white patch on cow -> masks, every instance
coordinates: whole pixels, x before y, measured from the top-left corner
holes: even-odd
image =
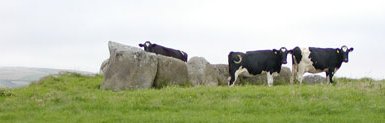
[[[325,70],[317,70],[313,65],[313,63],[309,57],[310,56],[310,52],[308,48],[303,48],[301,49],[302,53],[302,57],[301,61],[298,65],[299,71],[307,72],[312,73],[316,73],[325,72]]]
[[[273,76],[274,75],[270,74],[270,72],[266,72],[268,85],[269,87],[273,86]]]
[[[144,46],[145,45],[147,47],[151,46],[150,45],[150,43],[149,42],[145,42]]]
[[[348,47],[344,46],[343,48],[342,46],[342,51],[345,52],[349,51],[348,50]]]
[[[239,61],[234,61],[236,60],[232,61],[237,64],[240,64],[242,61],[242,56],[238,55],[237,56],[239,59]]]
[[[186,53],[182,51],[179,50],[179,51],[184,57],[186,54]]]
[[[283,52],[286,52],[287,49],[283,48],[281,48],[282,53]]]
[[[313,63],[309,57],[311,52],[310,52],[309,48],[301,48],[302,59],[301,60],[298,65],[295,66],[296,70],[293,70],[292,76],[291,79],[294,79],[295,74],[296,76],[296,77],[300,84],[302,84],[303,76],[306,72],[311,73],[316,73],[325,72],[329,70],[327,69],[321,70],[317,70],[313,65]]]
[[[229,86],[234,86],[236,81],[237,81],[238,76],[241,74],[246,72],[248,74],[249,73],[247,69],[242,67],[241,65],[237,71],[236,69],[234,76],[235,78],[233,83],[231,83],[233,84]]]

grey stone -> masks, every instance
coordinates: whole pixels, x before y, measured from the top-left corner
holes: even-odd
[[[107,59],[103,61],[100,68],[99,74],[104,74],[106,72],[108,64],[109,64],[109,59]]]
[[[154,81],[154,86],[157,88],[166,87],[164,86],[173,85],[181,85],[179,86],[191,85],[188,80],[188,74],[187,67],[186,63],[178,59],[161,55],[157,55],[158,60],[157,71],[156,77]]]
[[[303,81],[303,83],[312,84],[321,83],[325,83],[327,82],[326,78],[320,75],[306,75],[308,76],[304,76]]]
[[[205,59],[202,57],[192,57],[187,63],[189,79],[194,86],[198,85],[217,86],[218,84],[218,79],[219,75],[217,70]]]
[[[214,64],[212,65],[217,72],[218,74],[218,85],[226,85],[227,87],[228,83],[228,79],[230,75],[229,74],[228,65],[226,64]]]
[[[106,68],[104,74],[104,80],[101,85],[101,89],[117,90],[130,89],[134,89],[151,88],[155,79],[157,71],[158,60],[156,55],[152,53],[148,53],[141,49],[109,41],[109,46],[110,54],[109,63],[105,66]]]

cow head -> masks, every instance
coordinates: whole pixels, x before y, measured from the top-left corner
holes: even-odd
[[[348,48],[348,47],[344,45],[339,49],[337,49],[337,53],[340,54],[340,55],[342,59],[342,61],[347,63],[349,61],[348,56],[350,51],[351,53],[353,50],[353,48]]]
[[[243,59],[244,61],[243,55],[244,57],[243,53],[239,52],[230,52],[228,56],[228,58],[229,72],[230,76],[228,80],[228,85],[230,86],[234,85],[235,82],[237,78],[236,74],[235,76],[237,70],[240,69],[241,65],[242,66]]]
[[[284,47],[281,47],[279,50],[273,49],[274,54],[275,54],[281,57],[281,63],[283,64],[287,64],[287,54],[292,52],[288,50]]]
[[[140,44],[139,43],[139,47],[144,47],[144,50],[149,52],[150,50],[151,45],[152,47],[152,43],[149,41],[144,42],[146,43]]]

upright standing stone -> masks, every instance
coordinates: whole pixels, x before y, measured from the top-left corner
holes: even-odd
[[[218,77],[219,77],[218,73],[214,67],[205,59],[202,57],[193,57],[188,61],[187,66],[188,66],[189,78],[193,85],[200,85],[217,86],[218,84]]]
[[[104,68],[106,68],[104,74],[104,80],[101,85],[101,89],[119,90],[128,89],[135,89],[148,88],[152,87],[157,71],[158,60],[155,54],[151,53],[148,53],[141,49],[134,47],[128,46],[110,41],[109,43],[110,57],[108,63]]]
[[[158,66],[157,73],[156,77],[154,81],[154,85],[156,88],[160,88],[169,85],[182,85],[180,86],[188,85],[192,85],[188,82],[188,78],[187,67],[186,63],[178,59],[161,55],[157,55],[158,61]]]
[[[218,85],[228,85],[228,83],[229,79],[228,81],[230,74],[229,76],[229,72],[228,68],[229,69],[227,64],[213,64],[212,66],[214,67],[217,72],[219,76],[218,77]]]

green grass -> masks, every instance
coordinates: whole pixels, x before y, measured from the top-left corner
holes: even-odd
[[[66,123],[73,122],[90,122],[94,123],[103,122],[192,122],[293,122],[302,122],[306,123],[311,122],[349,122],[385,122],[385,96],[384,81],[374,81],[370,79],[355,80],[346,78],[336,79],[338,84],[333,86],[331,85],[282,85],[271,87],[251,85],[228,87],[192,87],[188,88],[178,87],[169,87],[158,89],[131,90],[116,92],[105,90],[100,90],[99,86],[103,78],[102,76],[89,77],[71,73],[58,76],[51,76],[44,79],[38,84],[34,84],[28,87],[10,90],[0,90],[0,123],[19,122],[23,123],[28,122],[62,122]]]

